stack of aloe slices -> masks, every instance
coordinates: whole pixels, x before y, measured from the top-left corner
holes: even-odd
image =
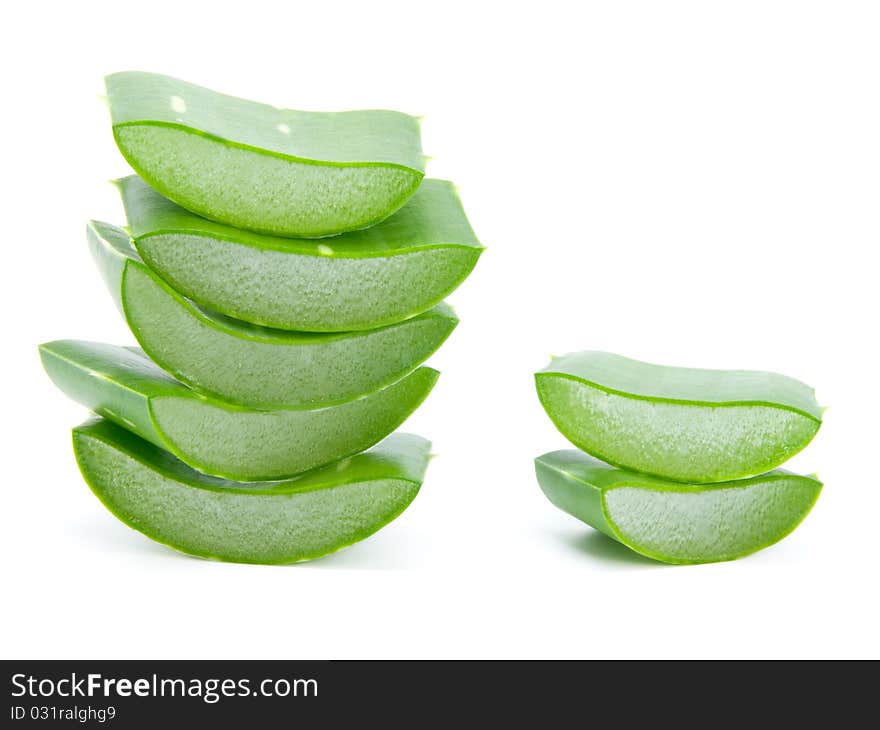
[[[114,515],[143,534],[189,554],[237,562],[286,563],[319,557],[365,538],[399,515],[420,491],[431,443],[417,435],[392,434],[429,394],[440,374],[423,364],[449,336],[459,320],[443,300],[468,277],[482,251],[451,182],[425,179],[418,119],[393,111],[318,113],[284,110],[224,95],[165,76],[129,71],[106,79],[115,141],[137,174],[116,181],[128,221],[125,229],[95,220],[87,226],[87,241],[97,265],[139,348],[62,339],[39,347],[45,370],[58,387],[98,415],[74,430],[74,455],[89,486]]]
[[[704,563],[736,559],[772,545],[791,533],[809,513],[823,486],[814,476],[801,476],[776,468],[806,446],[818,432],[823,415],[811,388],[795,379],[769,372],[705,370],[654,365],[603,352],[587,351],[556,358],[535,376],[540,403],[561,433],[580,449],[548,453],[536,459],[536,473],[541,488],[553,504],[642,555],[668,563]]]

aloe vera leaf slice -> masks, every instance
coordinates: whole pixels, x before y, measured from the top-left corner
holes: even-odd
[[[537,478],[544,493],[554,505],[641,554],[662,562],[683,564],[727,561],[748,555],[776,543],[791,533],[809,513],[819,496],[823,484],[818,479],[777,470],[745,479],[711,484],[685,484],[618,469],[576,450],[550,452],[535,459]]]
[[[142,263],[123,229],[104,223],[91,222],[86,230],[92,254],[129,326],[146,354],[158,365],[196,390],[232,403],[259,409],[338,404],[380,389],[396,381],[413,370],[438,349],[459,322],[449,305],[442,304],[403,322],[368,331],[322,334],[289,332],[252,325],[206,311],[179,295]]]
[[[472,271],[483,249],[469,223],[452,183],[427,179],[406,206],[379,225],[321,242],[265,236],[219,224],[195,216],[156,192],[135,175],[117,181],[136,248],[147,264],[176,290],[208,309],[248,322],[276,328],[319,332],[369,329],[401,321],[431,308],[457,288]]]
[[[320,237],[372,226],[402,206],[418,187],[425,173],[418,118],[394,111],[370,110],[333,113],[286,110],[222,94],[167,76],[141,72],[121,72],[105,78],[114,136],[122,155],[145,180],[180,205],[205,217],[237,227],[285,236]]]
[[[60,340],[39,346],[44,367],[55,384],[71,398],[171,453],[192,467],[207,474],[243,481],[284,478],[360,452],[390,434],[415,410],[431,390],[440,373],[423,366],[390,386],[367,395],[332,407],[260,411],[233,405],[199,394],[171,378],[138,349],[71,340]]]
[[[767,372],[710,370],[670,367],[640,362],[609,353],[589,351],[558,357],[536,375],[537,393],[547,413],[561,433],[581,450],[614,465],[685,482],[716,482],[758,474],[778,466],[809,444],[821,425],[822,412],[810,387],[787,376]]]
[[[191,555],[227,561],[271,564],[303,561],[329,554],[366,538],[399,516],[417,495],[423,481],[429,457],[430,442],[412,434],[394,434],[369,451],[288,480],[269,482],[236,482],[203,475],[161,449],[105,419],[92,419],[73,430],[74,452],[82,474],[95,495],[122,522],[154,540]]]

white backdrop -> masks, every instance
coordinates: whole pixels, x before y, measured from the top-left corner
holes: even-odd
[[[880,234],[880,9],[872,2],[655,2],[509,3],[153,2],[18,3],[5,10],[2,24],[4,263],[3,271],[4,499],[0,517],[4,594],[0,607],[0,650],[5,658],[770,657],[878,656],[877,517],[878,238]],[[431,175],[456,181],[473,225],[488,248],[472,277],[451,298],[462,323],[431,363],[443,372],[438,388],[404,428],[431,438],[437,454],[420,497],[400,519],[368,541],[325,559],[293,567],[240,566],[191,559],[154,544],[109,516],[80,479],[70,449],[70,429],[87,415],[51,385],[39,366],[36,343],[65,336],[134,344],[86,252],[84,224],[89,217],[122,222],[121,205],[107,181],[128,171],[112,140],[107,111],[98,99],[105,72],[149,69],[276,105],[308,109],[387,107],[424,115],[423,138]],[[678,365],[776,370],[806,380],[830,409],[815,441],[789,467],[819,474],[827,486],[811,517],[784,543],[739,562],[676,569],[641,560],[549,505],[534,482],[531,458],[567,444],[541,411],[531,377],[554,354],[589,348]]]

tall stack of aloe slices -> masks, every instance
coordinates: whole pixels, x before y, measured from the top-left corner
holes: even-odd
[[[224,95],[166,76],[128,71],[106,78],[115,141],[137,174],[116,181],[128,221],[125,229],[95,220],[87,228],[88,247],[140,348],[63,339],[40,346],[44,367],[57,386],[98,415],[73,431],[74,452],[87,484],[115,516],[151,538],[193,555],[243,562],[282,563],[316,558],[365,538],[398,516],[417,495],[426,471],[431,443],[417,435],[392,434],[431,392],[439,373],[421,364],[447,339],[459,320],[443,300],[469,275],[482,251],[451,182],[425,178],[418,119],[389,110],[319,113],[285,110]]]
[[[801,476],[776,468],[806,446],[818,432],[823,415],[811,388],[795,379],[768,372],[705,370],[654,365],[603,352],[587,351],[556,358],[535,376],[538,396],[555,426],[579,449],[551,452],[535,459],[539,486],[553,504],[642,555],[667,563],[703,563],[736,559],[772,545],[791,533],[809,513],[823,486],[814,476]]]

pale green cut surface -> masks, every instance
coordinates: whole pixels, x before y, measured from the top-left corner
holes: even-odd
[[[274,328],[316,332],[334,332],[370,329],[401,321],[430,309],[458,287],[472,271],[483,249],[470,225],[453,185],[445,180],[426,180],[408,203],[400,211],[374,227],[319,242],[255,234],[199,218],[159,194],[135,175],[118,181],[132,238],[143,260],[174,289],[204,307],[237,319]]]
[[[808,386],[781,375],[751,371],[711,371],[650,365],[606,353],[586,352],[555,359],[548,367],[536,374],[536,386],[542,405],[561,433],[580,449],[616,466],[686,482],[716,482],[759,474],[781,464],[810,443],[821,425],[821,410]]]
[[[262,328],[206,311],[179,295],[141,263],[125,231],[107,224],[92,222],[87,232],[93,255],[138,342],[152,360],[181,381],[202,392],[229,402],[257,408],[333,405],[384,388],[413,370],[440,346],[459,322],[449,306],[442,304],[404,322],[372,330],[337,334],[300,333]]]
[[[617,469],[577,451],[551,452],[536,459],[536,472],[541,489],[553,504],[641,554],[666,563],[705,563],[737,559],[774,544],[792,532],[808,514],[818,498],[822,485],[817,479],[779,470],[746,479],[707,485],[684,484]]]
[[[141,72],[124,72],[107,76],[106,84],[115,140],[124,157],[144,179],[178,204],[202,216],[237,227],[285,236],[321,237],[372,226],[402,206],[418,187],[425,173],[418,119],[395,111],[373,110],[332,113],[286,110],[222,94],[171,77]]]
[[[75,456],[87,484],[106,507],[124,523],[156,541],[191,555],[227,561],[272,564],[307,560],[331,553],[368,537],[402,513],[419,491],[429,458],[430,442],[410,434],[394,434],[371,450],[289,480],[272,482],[235,482],[202,475],[155,446],[104,419],[94,419],[73,430]]]
[[[439,373],[423,366],[388,387],[334,406],[315,408],[255,410],[226,403],[195,392],[164,373],[139,349],[64,339],[39,346],[44,367],[55,384],[71,398],[174,455],[193,468],[207,474],[245,481],[288,477],[359,452],[375,444],[397,428],[417,408],[432,389]]]

